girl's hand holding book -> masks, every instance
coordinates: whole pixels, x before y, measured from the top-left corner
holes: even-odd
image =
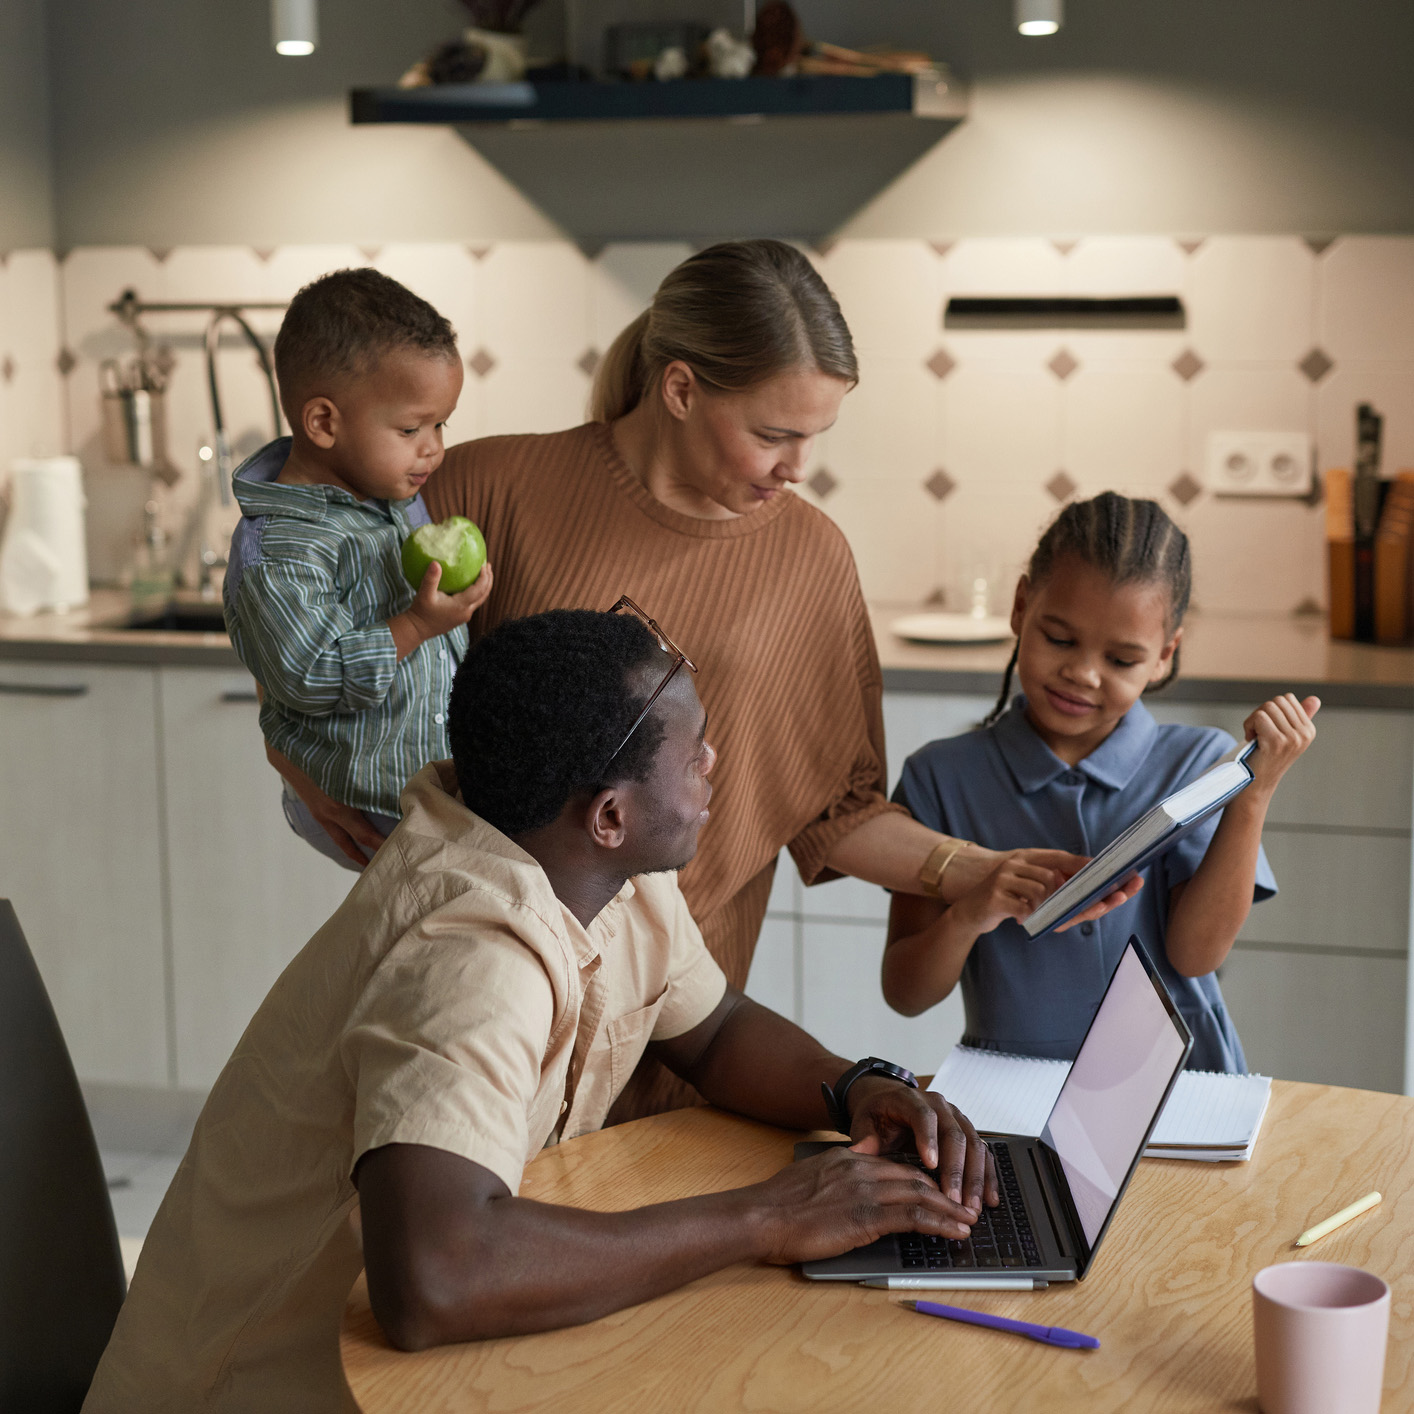
[[[1257,741],[1257,750],[1248,758],[1253,774],[1253,783],[1246,794],[1265,803],[1284,774],[1315,739],[1316,731],[1313,720],[1322,703],[1314,695],[1300,701],[1291,693],[1285,693],[1265,703],[1250,715],[1244,723],[1245,739]]]

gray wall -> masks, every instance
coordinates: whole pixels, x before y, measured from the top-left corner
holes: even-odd
[[[1012,30],[1010,0],[797,0],[809,33],[849,43],[886,40],[927,46],[975,84],[971,118],[901,173],[845,225],[849,234],[945,236],[1008,232],[1403,231],[1414,229],[1414,115],[1402,66],[1414,51],[1414,5],[1394,0],[1070,0],[1066,28],[1054,38],[1025,40]],[[350,128],[344,106],[349,85],[387,82],[458,23],[452,0],[321,0],[322,47],[312,59],[278,59],[269,46],[267,1],[52,0],[57,223],[59,243],[254,243],[510,238],[552,233],[555,224],[518,189],[556,184],[555,216],[573,231],[577,179],[588,196],[627,151],[610,130],[564,178],[554,167],[554,132],[499,133],[476,149],[450,129]],[[683,136],[679,157],[701,173],[704,208],[734,181],[708,131]],[[832,184],[828,144],[816,156],[822,189]],[[821,213],[802,211],[800,232],[817,231]],[[691,0],[664,0],[661,9],[692,12]],[[699,212],[683,233],[712,227]],[[597,13],[609,0],[582,0]],[[629,208],[621,229],[636,228]]]
[[[0,5],[0,251],[52,245],[54,237],[53,209],[50,179],[49,112],[44,0],[1,0]]]

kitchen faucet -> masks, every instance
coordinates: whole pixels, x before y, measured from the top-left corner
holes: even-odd
[[[141,314],[157,312],[210,312],[203,338],[208,386],[214,429],[212,454],[199,457],[197,498],[177,539],[173,562],[180,576],[194,549],[197,557],[196,587],[204,599],[215,596],[214,570],[226,568],[226,558],[208,542],[207,521],[216,502],[228,507],[232,501],[231,480],[234,467],[228,432],[225,424],[217,365],[222,327],[228,322],[234,322],[253,349],[268,385],[275,438],[281,435],[282,417],[274,369],[267,349],[246,318],[246,310],[284,310],[283,302],[224,303],[204,302],[143,302],[131,288],[108,308],[145,342],[146,334],[139,324]]]

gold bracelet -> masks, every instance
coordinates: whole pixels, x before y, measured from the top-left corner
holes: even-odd
[[[931,897],[941,897],[941,884],[944,873],[958,853],[975,843],[969,840],[945,839],[932,850],[919,871],[919,882],[924,894]]]

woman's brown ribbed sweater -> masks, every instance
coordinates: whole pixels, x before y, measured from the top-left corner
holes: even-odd
[[[709,715],[709,737],[718,752],[711,816],[680,885],[704,938],[734,986],[744,985],[766,907],[777,853],[787,845],[805,882],[831,877],[823,861],[840,836],[887,809],[880,669],[852,556],[843,535],[826,516],[790,492],[735,520],[699,520],[655,500],[618,455],[607,424],[592,423],[563,433],[482,439],[451,448],[423,494],[432,517],[465,514],[483,530],[495,576],[492,594],[469,624],[473,638],[505,620],[556,608],[606,609],[625,592],[657,620],[700,668],[695,685]],[[645,1061],[613,1111],[617,1120],[690,1102],[694,1094],[654,1062]]]

